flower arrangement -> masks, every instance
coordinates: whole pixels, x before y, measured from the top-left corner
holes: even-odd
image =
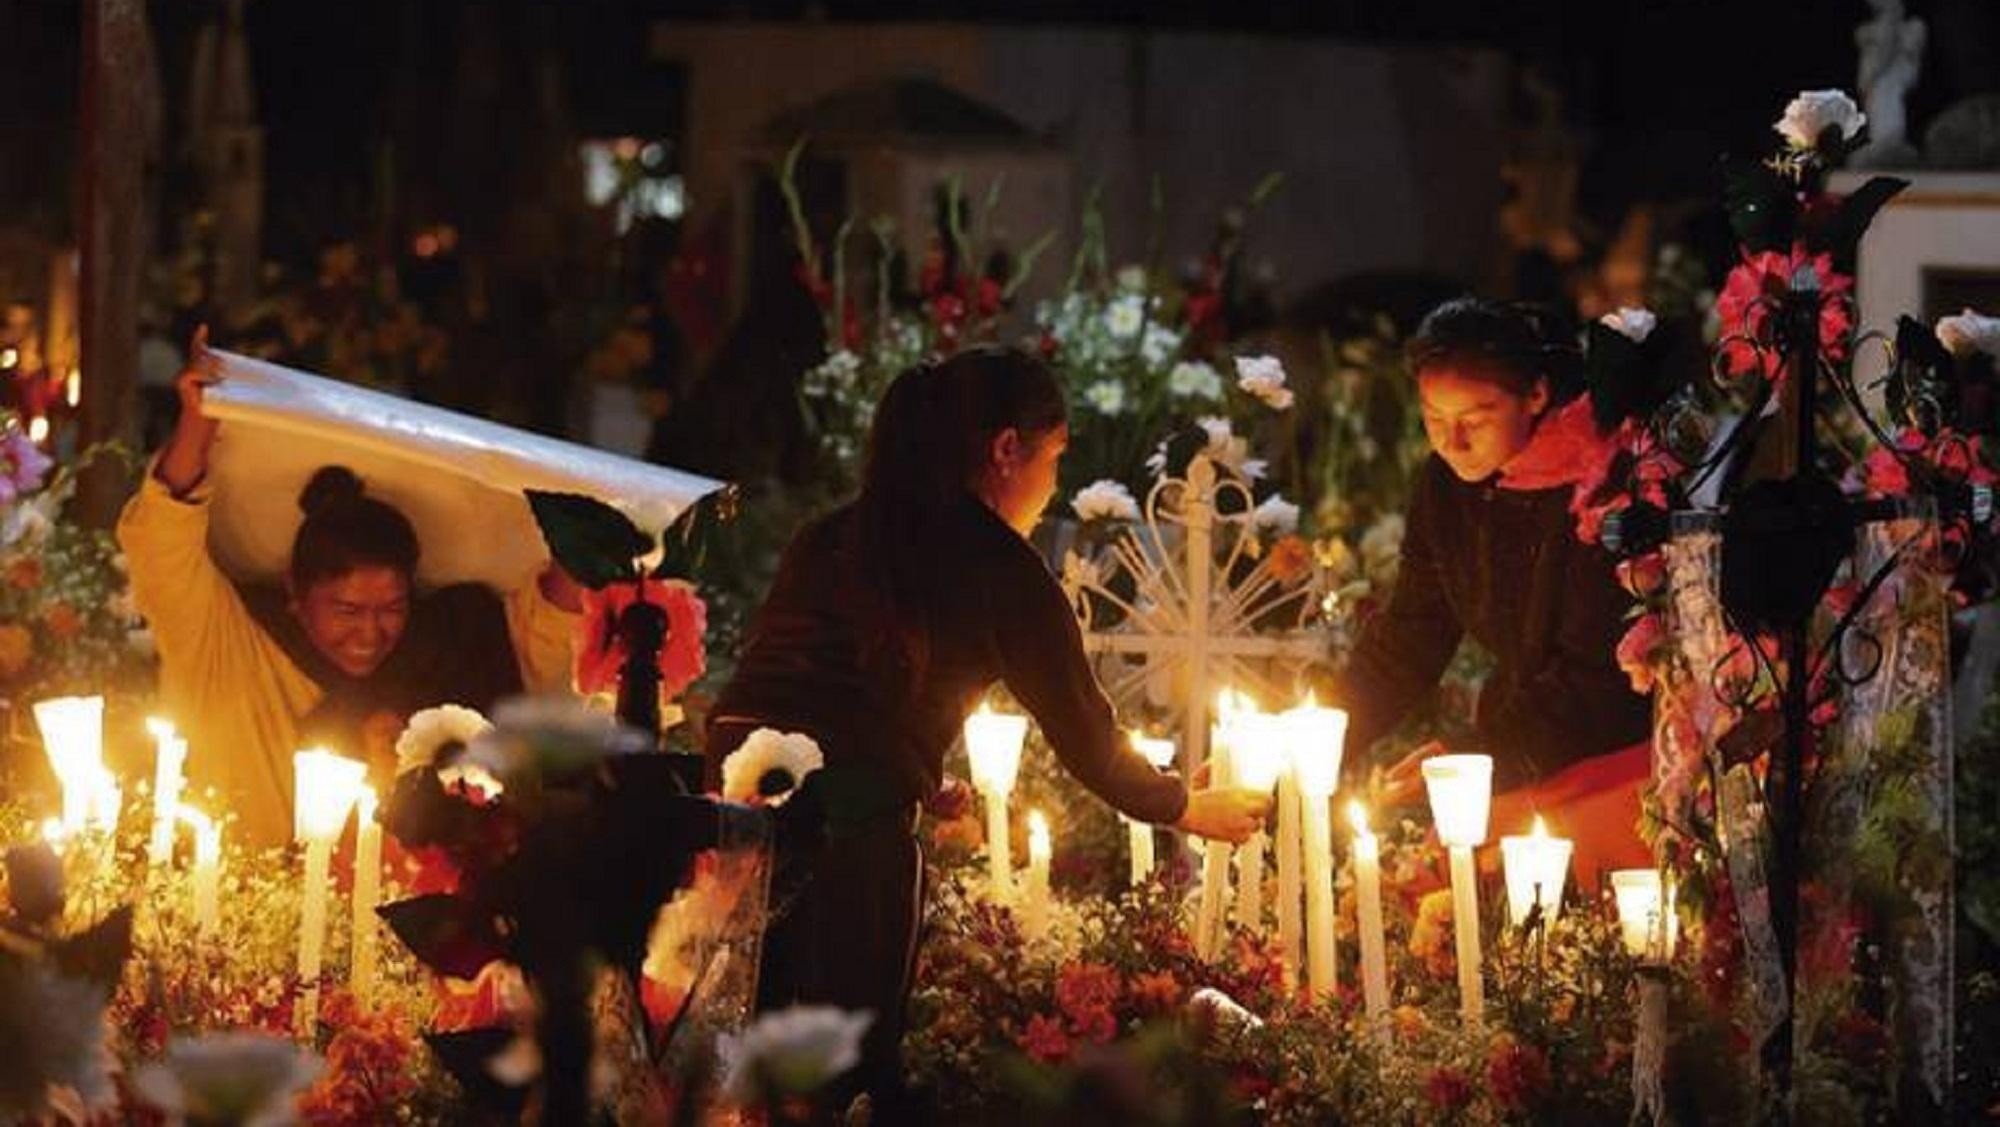
[[[96,458],[118,456],[110,448],[89,452],[74,466],[59,466],[30,439],[13,416],[0,411],[0,697],[23,700],[110,685],[130,687],[146,673],[151,655],[149,637],[142,629],[124,571],[124,559],[109,533],[67,520],[66,508],[75,491],[78,471]]]

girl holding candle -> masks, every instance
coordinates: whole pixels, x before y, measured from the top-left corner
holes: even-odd
[[[873,771],[896,801],[896,815],[835,838],[774,896],[790,902],[767,932],[758,1006],[821,1003],[874,1012],[860,1067],[849,1083],[873,1092],[878,1114],[893,1122],[903,1104],[897,1055],[921,909],[921,856],[912,831],[919,801],[940,789],[945,756],[975,704],[994,681],[1003,681],[1039,724],[1066,770],[1125,815],[1207,836],[1242,841],[1260,826],[1269,797],[1236,789],[1189,789],[1133,752],[1091,670],[1074,616],[1060,587],[1026,539],[1054,492],[1067,431],[1063,392],[1045,364],[1023,352],[982,347],[903,372],[878,405],[859,498],[801,530],[784,554],[771,592],[754,622],[734,676],[715,705],[707,735],[710,762],[718,764],[758,726],[805,732],[817,740],[829,764]]]
[[[307,742],[323,742],[372,759],[388,757],[404,716],[448,701],[484,709],[505,695],[567,688],[580,600],[575,584],[557,568],[505,595],[473,583],[419,593],[414,580],[421,546],[409,521],[343,467],[323,467],[309,481],[299,499],[302,515],[283,589],[237,586],[212,559],[207,544],[211,496],[204,484],[220,425],[202,414],[203,391],[221,377],[202,328],[191,342],[188,364],[177,380],[182,412],[175,429],[120,518],[118,538],[129,559],[133,593],[155,636],[162,663],[161,694],[196,752],[188,761],[195,785],[213,785],[227,795],[246,835],[260,845],[284,841],[292,824],[292,753]]]
[[[1420,473],[1408,514],[1401,569],[1386,611],[1369,623],[1346,669],[1328,693],[1350,716],[1347,747],[1363,753],[1429,697],[1464,636],[1472,637],[1497,657],[1497,667],[1481,691],[1475,723],[1480,741],[1495,761],[1494,824],[1527,825],[1532,809],[1557,807],[1576,841],[1578,876],[1587,882],[1596,868],[1648,863],[1636,831],[1640,789],[1648,772],[1649,702],[1634,692],[1613,658],[1632,601],[1614,577],[1613,561],[1602,549],[1577,539],[1569,504],[1576,483],[1610,453],[1581,390],[1581,354],[1570,328],[1525,307],[1467,298],[1446,303],[1427,315],[1407,349],[1433,454]],[[1417,798],[1417,764],[1439,749],[1427,748],[1391,768],[1386,781],[1389,802]],[[1350,753],[1346,762],[1361,767],[1368,757]]]

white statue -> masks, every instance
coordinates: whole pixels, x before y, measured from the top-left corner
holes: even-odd
[[[1917,154],[1907,138],[1906,96],[1918,81],[1927,35],[1926,23],[1920,17],[1905,18],[1903,0],[1869,0],[1876,15],[1856,29],[1855,36],[1859,54],[1858,84],[1872,139],[1856,157],[1858,163],[1878,166],[1911,160]]]

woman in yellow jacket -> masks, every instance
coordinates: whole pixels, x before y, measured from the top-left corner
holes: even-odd
[[[557,568],[505,595],[472,583],[420,594],[413,587],[420,547],[408,520],[392,506],[368,496],[359,478],[340,466],[317,471],[299,498],[305,512],[282,589],[239,588],[217,567],[207,548],[211,496],[205,478],[219,423],[201,414],[203,390],[220,378],[203,330],[197,331],[177,387],[182,411],[176,428],[121,517],[117,536],[128,558],[135,599],[151,628],[160,655],[163,707],[189,739],[191,780],[222,790],[251,841],[281,842],[291,834],[292,752],[315,742],[368,759],[386,784],[395,736],[411,711],[447,702],[483,709],[508,694],[567,690],[579,607],[577,586]]]

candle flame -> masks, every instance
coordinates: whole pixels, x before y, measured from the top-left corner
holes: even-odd
[[[1537,814],[1534,819],[1530,836],[1539,839],[1547,839],[1548,835],[1543,815]]]
[[[1348,812],[1350,821],[1358,835],[1371,835],[1366,809],[1358,799],[1348,802]]]
[[[173,721],[158,717],[148,717],[145,721],[145,726],[149,733],[157,740],[164,740],[172,738],[178,734]]]

